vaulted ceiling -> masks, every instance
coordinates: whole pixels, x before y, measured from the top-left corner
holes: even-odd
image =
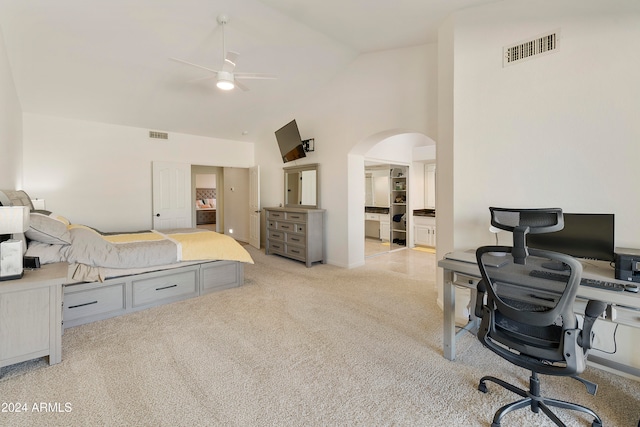
[[[496,0],[126,0],[0,0],[0,26],[22,109],[26,112],[227,139],[252,141],[252,135],[269,119],[304,102],[341,72],[358,54],[435,42],[438,27],[449,14],[457,10],[488,3]],[[235,71],[276,74],[277,80],[243,80],[249,91],[235,89],[225,93],[216,88],[214,79],[200,80],[209,72],[168,59],[173,57],[214,69],[222,67],[222,30],[216,19],[221,13],[230,17],[224,31],[227,50],[240,52]]]

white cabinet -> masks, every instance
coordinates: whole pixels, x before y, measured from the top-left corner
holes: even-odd
[[[435,217],[415,216],[413,217],[414,239],[415,239],[414,243],[417,245],[436,247],[436,232]]]
[[[390,196],[389,191],[389,172],[387,168],[382,169],[376,169],[370,170],[365,173],[365,206],[372,207],[389,207],[389,200]]]
[[[365,236],[367,237],[378,238],[383,241],[389,241],[390,237],[390,223],[388,214],[380,213],[375,213],[365,212]]]
[[[38,269],[25,271],[22,279],[0,282],[0,368],[9,365],[44,356],[48,356],[50,365],[61,362],[62,310],[62,283],[66,280],[68,263],[58,263],[46,265]]]
[[[380,240],[385,241],[389,241],[390,239],[390,226],[389,215],[387,214],[381,214],[379,215],[380,227]]]
[[[435,209],[436,199],[436,167],[435,163],[425,164],[425,207],[431,209]]]

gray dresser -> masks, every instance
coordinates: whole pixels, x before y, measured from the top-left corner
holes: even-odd
[[[267,232],[266,230],[266,254],[276,254],[305,262],[308,268],[315,262],[325,263],[323,242],[324,238],[324,209],[282,208],[265,208]]]

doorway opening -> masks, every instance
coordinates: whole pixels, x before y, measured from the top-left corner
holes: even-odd
[[[217,222],[218,205],[217,200],[217,173],[196,173],[195,178],[195,194],[196,216],[196,227],[202,229],[207,229],[213,231],[218,231]]]
[[[408,186],[409,166],[365,160],[365,258],[374,256],[392,251],[406,248],[410,232],[406,224],[410,224],[409,213]]]
[[[396,129],[391,129],[371,135],[357,143],[350,151],[348,157],[349,164],[348,173],[350,179],[349,190],[348,210],[351,214],[349,228],[350,243],[348,256],[350,266],[364,265],[365,253],[374,255],[377,251],[367,251],[365,247],[366,207],[365,192],[367,187],[365,169],[372,162],[389,165],[399,165],[407,167],[406,178],[406,210],[400,217],[405,214],[406,224],[405,248],[414,248],[413,211],[424,208],[424,164],[420,163],[430,159],[435,162],[435,141],[422,133]],[[389,243],[389,248],[393,244],[393,236]]]

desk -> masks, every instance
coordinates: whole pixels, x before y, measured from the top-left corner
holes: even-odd
[[[444,357],[450,360],[454,360],[456,339],[460,334],[468,330],[477,331],[478,321],[474,315],[472,310],[470,322],[460,331],[456,334],[455,327],[455,286],[461,286],[471,289],[473,299],[475,299],[475,289],[482,276],[475,260],[475,251],[449,253],[437,263],[443,270],[443,314],[444,318],[443,335],[443,345]],[[599,300],[608,303],[606,314],[607,320],[637,328],[640,328],[640,293],[610,291],[591,287],[581,286],[578,292],[574,306],[574,311],[582,315],[587,301],[591,299]],[[583,268],[582,277],[613,282],[626,283],[615,279],[614,269],[606,262],[586,260],[582,262]],[[616,362],[609,363],[606,359],[590,355],[588,360],[636,375],[640,375],[640,370],[632,367],[626,367]]]

